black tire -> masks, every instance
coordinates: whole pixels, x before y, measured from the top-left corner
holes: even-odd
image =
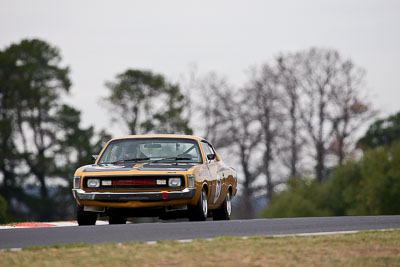
[[[126,224],[127,220],[127,217],[125,217],[121,215],[117,214],[119,215],[113,214],[115,215],[109,215],[109,224]]]
[[[97,221],[98,213],[96,212],[84,211],[83,206],[78,206],[77,211],[77,221],[79,226],[82,226],[95,225],[96,221]]]
[[[205,221],[207,218],[208,212],[207,193],[205,188],[203,188],[198,202],[197,205],[193,206],[189,206],[189,221]]]
[[[230,220],[232,207],[231,206],[231,194],[229,190],[228,191],[221,207],[220,208],[213,211],[213,220]]]

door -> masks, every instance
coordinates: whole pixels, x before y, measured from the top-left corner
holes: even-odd
[[[208,169],[210,173],[210,192],[209,196],[208,201],[209,206],[212,207],[216,205],[221,196],[222,183],[219,171],[220,164],[217,160],[216,155],[213,149],[208,143],[204,142],[201,142],[202,146],[205,156],[206,164]],[[208,159],[207,155],[211,155],[212,159]]]

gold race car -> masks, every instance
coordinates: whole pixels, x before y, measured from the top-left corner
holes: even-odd
[[[212,216],[214,220],[229,220],[231,215],[231,200],[237,191],[237,174],[235,170],[225,165],[211,144],[204,139],[192,136],[178,135],[137,135],[115,138],[109,141],[98,155],[94,155],[95,164],[81,167],[75,171],[73,182],[73,195],[78,204],[77,219],[79,225],[94,225],[99,214],[108,217],[110,224],[125,224],[128,217],[157,217],[164,219],[188,218],[192,221],[203,221]]]

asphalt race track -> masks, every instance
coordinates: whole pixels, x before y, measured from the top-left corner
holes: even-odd
[[[389,229],[400,228],[400,216],[359,216],[337,217],[303,218],[268,219],[220,221],[188,222],[150,223],[118,225],[111,225],[55,227],[23,229],[8,229],[0,230],[0,249],[31,247],[32,246],[45,246],[70,243],[83,243],[94,244],[110,242],[118,242],[173,240],[180,240],[204,238],[211,238],[221,236],[256,236],[283,235],[309,233],[316,233],[367,230]]]

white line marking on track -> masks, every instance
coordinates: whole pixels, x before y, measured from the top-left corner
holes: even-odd
[[[182,243],[188,243],[193,241],[193,239],[184,239],[182,240],[177,240],[177,242]]]
[[[358,232],[360,231],[337,231],[333,232],[323,232],[307,233],[289,234],[270,235],[267,236],[274,237],[279,237],[296,236],[317,236],[328,235],[345,234],[353,234]]]
[[[0,226],[0,230],[5,229],[18,229],[35,228],[56,227],[63,227],[78,226],[78,223],[75,221],[69,221],[67,222],[33,222],[17,223],[14,225],[6,225]],[[110,224],[106,221],[98,220],[95,225],[107,225]]]

